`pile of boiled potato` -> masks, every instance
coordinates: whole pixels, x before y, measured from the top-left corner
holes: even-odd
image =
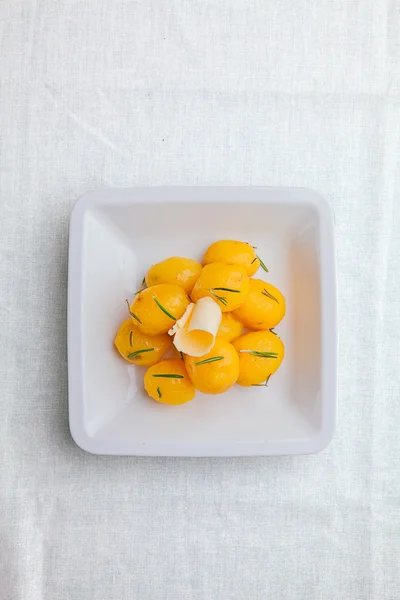
[[[136,293],[132,303],[127,302],[130,317],[122,323],[115,339],[115,345],[121,356],[130,363],[148,367],[144,377],[144,386],[150,397],[160,403],[178,405],[193,400],[196,390],[208,394],[221,394],[237,383],[241,386],[266,386],[271,375],[277,371],[284,357],[284,344],[273,329],[285,315],[285,300],[281,292],[269,282],[253,277],[260,267],[268,272],[265,265],[256,253],[256,249],[246,242],[223,240],[214,243],[208,248],[203,258],[203,264],[189,258],[171,257],[151,267],[144,278],[142,289]],[[168,350],[173,357],[162,359]]]

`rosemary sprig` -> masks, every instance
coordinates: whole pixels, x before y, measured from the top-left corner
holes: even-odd
[[[133,333],[131,330],[129,338],[130,342],[130,346],[133,347]]]
[[[215,290],[220,291],[225,291],[235,293],[240,293],[240,290],[228,288],[222,287],[214,287],[216,288],[211,288],[210,292],[211,291]]]
[[[268,268],[266,266],[259,256],[257,254],[257,257],[260,263],[260,265],[265,272],[269,272]]]
[[[261,293],[267,297],[273,300],[279,304],[279,300],[271,294],[264,288],[264,289]]]
[[[137,321],[141,324],[142,324],[141,320],[131,311],[130,305],[128,300],[126,298],[127,307],[128,305],[128,310],[131,316]]]
[[[273,335],[277,336],[278,335],[274,330],[274,328],[271,328],[270,331]]]
[[[240,293],[240,290],[222,287],[216,287],[214,288],[210,288],[209,290],[213,296],[225,306],[227,306],[228,301],[227,301],[226,297],[220,295],[215,293],[215,291],[224,291],[232,293]]]
[[[139,290],[132,295],[136,296],[145,290],[147,286],[146,283],[146,277],[143,277],[142,282],[140,285],[140,290]]]
[[[168,373],[164,374],[158,374],[159,373],[151,375],[156,378],[169,378],[173,379],[174,378],[179,379],[184,378],[184,376],[179,374],[172,374]]]
[[[224,297],[220,296],[216,294],[210,289],[209,291],[210,291],[213,297],[214,297],[225,306],[227,306],[227,299]]]
[[[239,352],[244,353],[248,353],[254,356],[264,358],[270,358],[277,359],[279,355],[275,352],[264,352],[252,350],[242,349],[243,350],[239,350]]]
[[[140,289],[134,293],[134,297],[135,296],[146,289],[147,285],[146,287],[146,281],[144,276],[143,279],[141,283],[141,289]]]
[[[195,366],[203,365],[203,364],[215,362],[224,359],[224,356],[215,356],[217,357],[212,357],[195,363]]]
[[[251,265],[252,264],[257,260],[259,260],[257,256],[251,261]]]
[[[157,299],[155,295],[153,295],[153,299],[159,308],[170,318],[175,321],[176,321],[176,318],[170,313],[165,308]]]
[[[162,398],[162,394],[159,386],[157,389],[158,397],[161,398]]]
[[[271,376],[271,373],[267,378],[265,382],[260,384],[251,384],[252,386],[257,387],[268,387],[268,383]]]
[[[128,355],[127,358],[133,358],[138,355],[143,353],[150,352],[155,350],[155,348],[148,348],[146,349],[141,349],[133,352]]]

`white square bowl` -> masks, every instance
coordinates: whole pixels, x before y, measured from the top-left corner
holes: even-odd
[[[98,454],[178,456],[219,456],[300,454],[316,452],[326,447],[332,438],[336,420],[337,383],[337,301],[332,213],[325,199],[312,190],[296,188],[215,187],[160,187],[96,191],[84,195],[73,208],[70,227],[68,325],[69,410],[71,435],[83,450]],[[148,398],[143,389],[143,370],[126,363],[116,354],[113,344],[116,331],[127,314],[125,298],[131,299],[150,265],[172,255],[180,255],[200,259],[207,246],[216,239],[241,239],[254,245],[271,272],[258,274],[281,289],[287,299],[287,316],[277,328],[287,351],[279,372],[271,378],[268,388],[243,388],[236,386],[222,396],[209,396],[198,393],[191,403],[175,407],[159,404]]]

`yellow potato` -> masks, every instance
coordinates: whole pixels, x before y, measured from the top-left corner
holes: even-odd
[[[173,344],[168,355],[168,358],[174,359],[178,359],[183,360],[184,355],[183,354],[182,352],[178,351],[176,347]],[[172,340],[174,339],[172,338],[171,338]]]
[[[150,397],[160,403],[174,405],[181,405],[193,399],[195,395],[195,388],[188,375],[182,360],[178,359],[168,359],[160,362],[149,368],[144,377],[144,387]]]
[[[202,266],[199,262],[191,259],[180,257],[170,257],[152,266],[148,271],[145,278],[146,284],[150,287],[159,284],[172,284],[177,285],[183,288],[187,294],[190,294],[196,281],[200,274]]]
[[[122,357],[129,362],[136,365],[149,366],[158,362],[169,348],[172,344],[172,338],[167,334],[162,334],[154,336],[150,336],[142,333],[138,329],[134,324],[132,317],[121,324],[115,339],[115,346]]]
[[[237,383],[242,386],[260,385],[267,381],[271,375],[277,371],[284,357],[284,345],[277,335],[269,331],[257,331],[245,334],[238,338],[233,342],[233,346],[237,350],[239,358],[239,375]]]
[[[230,240],[221,240],[210,245],[203,258],[203,265],[219,262],[231,265],[242,265],[246,270],[248,276],[252,276],[259,269],[260,263],[253,247],[249,244],[245,242]]]
[[[285,299],[281,292],[271,284],[258,279],[250,279],[250,291],[245,301],[233,314],[238,319],[248,328],[259,330],[265,330],[273,328],[281,321],[285,314],[286,310]]]
[[[229,265],[222,263],[212,263],[203,268],[200,275],[195,284],[191,296],[192,300],[196,302],[203,297],[208,296],[214,299],[219,305],[223,312],[229,312],[239,307],[245,300],[249,291],[249,280],[245,268],[240,265]]]
[[[192,357],[184,355],[185,365],[190,378],[197,390],[207,394],[219,394],[225,392],[236,383],[239,373],[239,358],[232,344],[221,338],[217,337],[214,346],[210,352],[201,357]]]
[[[143,290],[136,295],[130,307],[130,313],[135,324],[140,331],[149,335],[155,335],[167,332],[174,325],[177,320],[181,318],[190,302],[189,298],[182,287],[176,285],[160,284]]]
[[[241,335],[243,330],[243,324],[239,321],[230,313],[224,313],[217,333],[217,336],[222,338],[229,342],[235,339]]]

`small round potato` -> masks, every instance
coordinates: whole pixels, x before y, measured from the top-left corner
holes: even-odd
[[[197,390],[206,394],[220,394],[225,392],[229,389],[236,383],[239,373],[239,361],[238,356],[232,344],[221,338],[217,337],[213,348],[206,354],[200,357],[192,357],[184,355],[185,365],[190,378]]]
[[[149,368],[146,373],[144,379],[144,387],[150,397],[160,403],[174,405],[181,405],[193,399],[195,395],[195,388],[189,377],[182,360],[178,359],[168,359],[160,362]]]
[[[172,328],[176,321],[181,318],[190,302],[189,298],[182,287],[176,285],[160,284],[143,290],[137,294],[129,308],[131,316],[139,330],[149,335],[157,335],[163,333],[167,333],[170,328]]]
[[[242,334],[243,328],[243,324],[239,321],[230,313],[224,313],[217,333],[217,336],[222,338],[229,342],[231,342]]]
[[[245,334],[238,338],[233,342],[233,346],[237,350],[239,358],[239,375],[237,383],[242,386],[260,385],[267,381],[271,375],[277,371],[284,357],[284,346],[280,338],[275,334],[269,331],[258,331]]]
[[[119,329],[115,339],[115,346],[122,357],[130,363],[143,366],[149,366],[157,363],[172,345],[172,338],[167,334],[163,334],[152,336],[144,334],[135,326],[132,317],[123,322]]]
[[[242,265],[246,270],[248,276],[253,276],[261,265],[253,247],[253,246],[245,242],[230,240],[221,240],[210,245],[203,258],[203,264],[205,265],[217,262],[220,262],[231,265]]]
[[[250,279],[250,291],[245,301],[233,314],[238,319],[248,328],[258,330],[267,330],[273,328],[281,321],[285,314],[286,310],[285,299],[281,292],[275,287],[269,283],[258,279]]]
[[[146,284],[150,287],[159,284],[172,284],[177,285],[183,288],[187,294],[190,294],[196,281],[199,276],[203,266],[195,260],[181,257],[170,257],[152,266],[148,271],[145,278]]]
[[[214,299],[219,305],[222,312],[229,312],[239,307],[245,300],[249,291],[249,280],[245,268],[240,265],[229,265],[222,263],[212,263],[204,267],[194,286],[191,296],[192,300],[196,302],[203,297],[208,296]]]

